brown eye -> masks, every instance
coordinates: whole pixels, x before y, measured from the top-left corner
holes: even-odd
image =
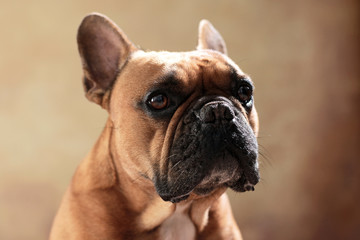
[[[252,99],[252,87],[248,85],[243,85],[239,87],[238,91],[238,95],[239,99],[241,102],[246,104],[247,103]]]
[[[161,110],[167,107],[168,105],[168,99],[166,95],[162,94],[158,94],[150,98],[149,102],[148,100],[148,105],[154,109],[157,110]]]

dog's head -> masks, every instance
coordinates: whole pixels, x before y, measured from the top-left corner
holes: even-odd
[[[226,46],[221,36],[207,20],[200,21],[197,51],[185,52],[145,52],[134,46],[125,35],[111,20],[99,14],[91,14],[82,21],[78,34],[78,43],[84,71],[84,88],[88,99],[99,104],[109,112],[109,117],[113,127],[112,138],[116,160],[127,172],[130,176],[135,178],[140,176],[152,181],[159,195],[166,201],[177,202],[187,198],[191,193],[198,195],[206,195],[218,188],[229,187],[236,191],[252,191],[259,180],[257,157],[258,149],[256,138],[258,127],[258,119],[254,104],[252,80],[227,56]]]

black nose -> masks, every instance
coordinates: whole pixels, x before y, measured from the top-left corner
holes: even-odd
[[[220,102],[214,102],[212,103],[208,103],[203,106],[200,111],[200,120],[204,122],[205,123],[212,123],[224,121],[230,121],[235,118],[235,114],[230,105],[226,103]]]

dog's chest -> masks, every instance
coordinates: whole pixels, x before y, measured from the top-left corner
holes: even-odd
[[[160,228],[160,240],[194,240],[196,231],[195,227],[189,216],[188,212],[189,204],[181,205],[177,204],[175,211],[169,218],[164,221]]]

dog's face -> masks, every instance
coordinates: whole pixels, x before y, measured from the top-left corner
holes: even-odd
[[[163,52],[146,52],[136,49],[118,27],[105,17],[95,14],[85,18],[79,29],[78,40],[80,53],[82,57],[85,75],[84,86],[88,98],[108,110],[113,126],[113,142],[117,160],[130,176],[135,178],[140,176],[152,181],[159,195],[166,201],[178,202],[185,199],[192,193],[199,195],[206,195],[221,187],[229,187],[237,191],[253,190],[259,179],[257,158],[258,150],[256,136],[258,129],[258,121],[253,98],[253,84],[249,77],[241,71],[237,65],[226,56],[226,47],[220,35],[208,22],[202,21],[200,25],[199,43],[197,51],[179,53]]]

